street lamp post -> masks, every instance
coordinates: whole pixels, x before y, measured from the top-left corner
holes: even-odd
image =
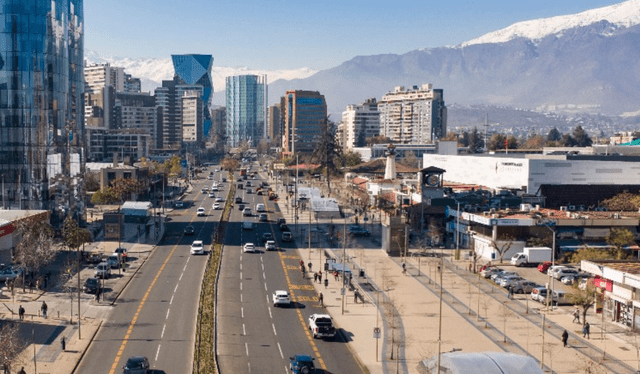
[[[542,222],[542,221],[538,223],[538,225],[545,227],[551,231],[553,236],[552,239],[551,262],[551,267],[555,266],[555,254],[556,232],[549,226],[555,225],[555,221],[548,221]],[[551,272],[547,271],[550,281],[547,282],[547,287],[546,310],[548,313],[550,301],[552,298],[552,293],[554,289],[555,278],[553,278]],[[552,287],[549,290],[549,284]]]

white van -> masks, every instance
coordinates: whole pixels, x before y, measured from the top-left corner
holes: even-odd
[[[255,208],[257,212],[265,212],[265,205],[261,203],[257,203],[259,204],[256,204],[256,208]]]

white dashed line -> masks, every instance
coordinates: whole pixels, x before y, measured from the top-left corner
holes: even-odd
[[[176,285],[176,287],[174,289],[174,293],[177,292],[178,285]]]
[[[265,268],[264,270],[264,264],[261,264],[262,269],[264,272]]]
[[[279,343],[277,343],[282,360],[283,359],[284,359],[283,353],[281,347]]]
[[[169,305],[170,304],[171,306],[175,295],[175,294],[172,295]]]
[[[269,290],[267,289],[267,285],[265,281],[264,285],[265,291]]]
[[[272,322],[272,326],[274,334],[274,335],[278,336],[277,335],[276,329],[274,324]]]
[[[242,262],[241,264],[240,262],[240,268],[242,271],[243,266]]]
[[[266,274],[267,273],[263,272],[263,279],[267,280],[266,279]]]
[[[163,325],[162,333],[161,334],[161,338],[163,338],[166,327],[166,323],[165,325]]]
[[[161,346],[162,345],[159,345],[157,351],[155,358],[155,361],[159,360],[158,359],[159,353]]]
[[[187,268],[187,264],[185,262],[185,265],[183,269],[183,273]]]
[[[243,284],[241,281],[240,283],[240,288],[241,292],[243,288]]]
[[[246,332],[245,324],[242,325],[243,331],[243,335],[246,336],[247,335]]]
[[[272,308],[268,307],[269,314],[271,319],[273,319],[272,312],[271,313],[271,309]]]
[[[245,345],[246,355],[249,356],[248,347],[248,343],[245,343]]]
[[[166,314],[166,318],[164,319],[168,319],[169,318],[170,310],[171,309],[168,309]]]
[[[244,318],[244,312],[242,306],[241,309],[241,317]]]
[[[243,277],[242,275],[242,272],[240,272],[240,277],[241,281]]]
[[[243,296],[244,295],[240,294],[240,301],[242,304],[243,300]]]

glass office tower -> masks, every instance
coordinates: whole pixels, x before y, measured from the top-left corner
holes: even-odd
[[[197,85],[202,86],[202,94],[201,98],[203,103],[203,127],[204,137],[208,138],[211,125],[210,104],[213,89],[211,73],[213,58],[211,55],[188,54],[186,55],[172,55],[172,59],[174,67],[175,75],[178,79],[177,84],[182,85],[195,86]]]
[[[84,137],[83,104],[84,77],[83,70],[83,0],[0,0],[0,175],[4,186],[2,192],[2,203],[6,208],[21,209],[41,209],[54,208],[54,203],[65,205],[60,209],[68,209],[78,198],[78,188],[72,187],[80,181],[79,175],[83,169],[83,141]],[[57,201],[49,191],[60,191],[65,197],[66,203]]]
[[[267,123],[267,103],[268,97],[266,75],[244,75],[236,76],[226,77],[226,130],[227,144],[231,147],[235,147],[239,146],[241,142],[246,141],[252,146],[257,146],[258,142],[266,135],[265,127]]]

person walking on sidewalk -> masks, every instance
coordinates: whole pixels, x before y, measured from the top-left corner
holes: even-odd
[[[323,303],[323,294],[324,293],[320,292],[318,300],[319,300],[319,306],[323,307],[324,306]]]
[[[513,289],[511,285],[510,285],[507,287],[508,291],[508,299],[512,299],[513,297]]]
[[[590,325],[587,321],[583,327],[583,338],[586,337],[588,339],[590,339]]]
[[[309,262],[308,264],[308,268],[311,273],[312,270],[312,262]]]
[[[19,318],[20,320],[24,320],[25,309],[24,309],[22,305],[20,305],[18,310],[19,314]]]
[[[320,284],[322,284],[322,280],[323,274],[322,276],[322,272],[321,270],[318,274],[318,280]]]
[[[45,319],[47,318],[47,313],[48,307],[45,301],[43,301],[41,307],[42,314]]]
[[[568,333],[566,328],[562,334],[562,339],[564,347],[567,347],[568,337]]]
[[[314,273],[314,283],[317,283],[318,277],[318,273]]]
[[[402,264],[402,274],[405,275],[406,275],[406,264],[404,261]]]
[[[580,315],[579,310],[577,307],[573,313],[574,320],[573,318],[573,323],[576,323],[576,320],[579,325],[580,321]]]
[[[24,367],[20,368],[22,369],[16,374],[26,374],[25,369],[24,371]]]

